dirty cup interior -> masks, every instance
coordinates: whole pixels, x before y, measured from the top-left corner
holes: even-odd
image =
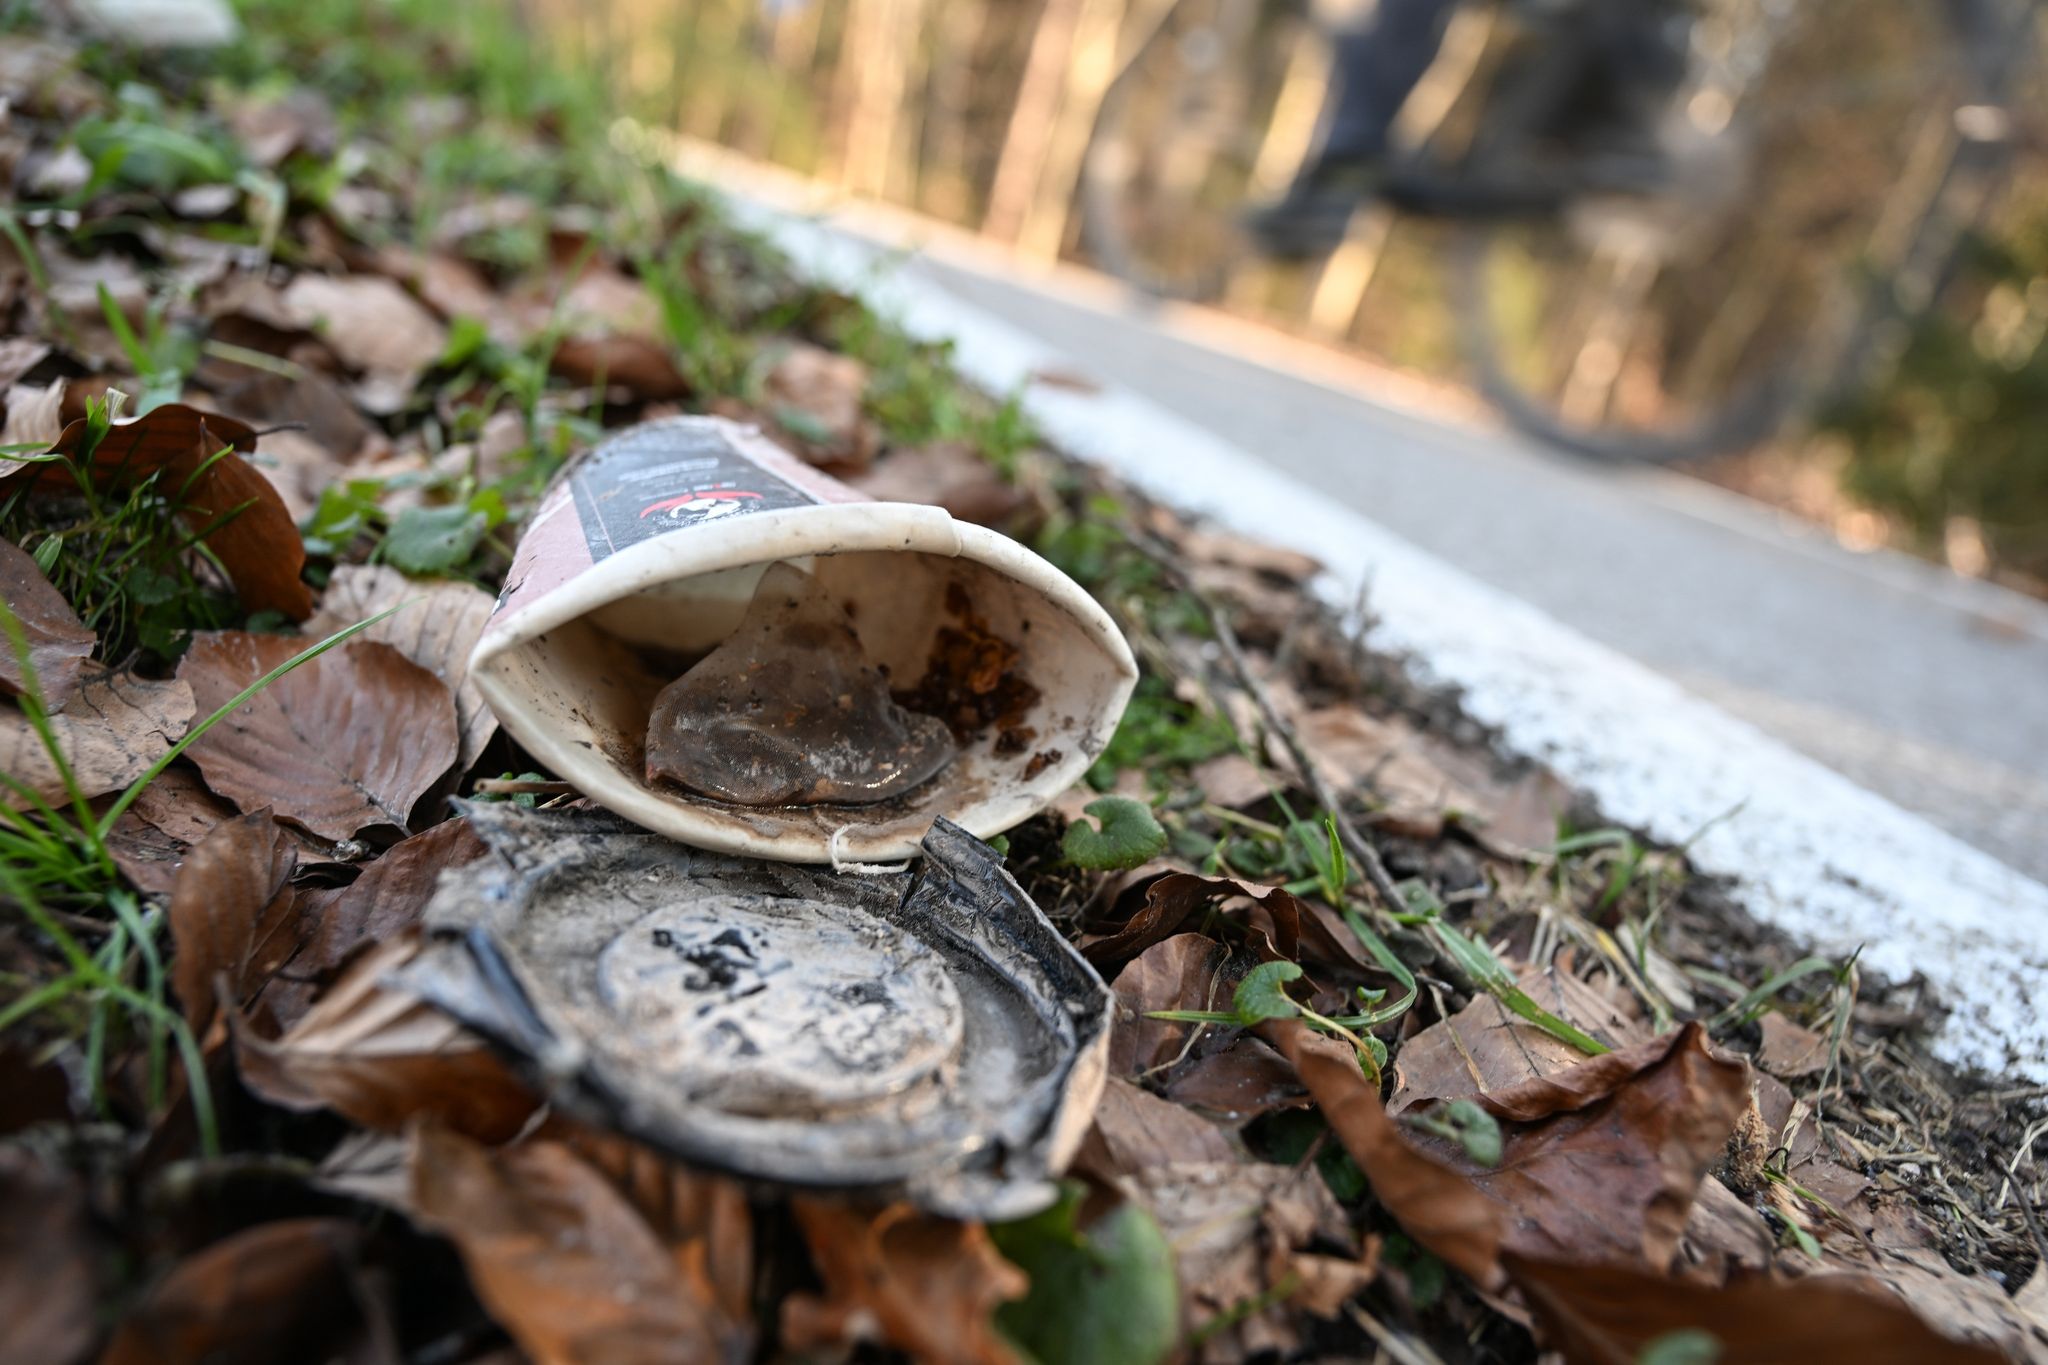
[[[709,849],[795,861],[888,861],[909,857],[938,815],[986,839],[1041,809],[1080,777],[1107,744],[1137,676],[1127,644],[1097,603],[1053,566],[1005,536],[951,519],[940,509],[897,504],[859,503],[778,511],[737,519],[714,534],[658,537],[608,558],[484,638],[473,674],[502,720],[535,756],[596,801],[643,826]],[[944,667],[943,631],[980,630],[1016,648],[1014,670],[1036,695],[1025,708],[963,737],[955,759],[922,786],[879,803],[746,807],[723,803],[645,774],[648,719],[658,693],[736,630],[767,568],[779,560],[807,573],[847,613],[867,655],[896,691],[929,690],[934,666]]]

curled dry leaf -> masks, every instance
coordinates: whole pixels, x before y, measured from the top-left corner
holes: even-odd
[[[998,1254],[983,1227],[920,1214],[905,1203],[874,1212],[808,1198],[797,1198],[792,1205],[825,1286],[824,1296],[794,1295],[783,1303],[782,1327],[785,1344],[801,1351],[874,1339],[923,1360],[969,1365],[1017,1365],[1018,1357],[993,1326],[993,1312],[999,1304],[1022,1296],[1029,1286],[1023,1274]]]
[[[1283,889],[1227,878],[1203,876],[1184,872],[1169,872],[1146,885],[1143,903],[1111,934],[1082,945],[1082,953],[1097,970],[1109,974],[1150,947],[1175,934],[1195,914],[1221,902],[1250,900],[1252,910],[1264,916],[1273,927],[1269,942],[1270,956],[1295,960],[1306,909],[1304,903]]]
[[[470,584],[451,580],[415,581],[384,565],[348,565],[336,569],[316,615],[305,628],[309,635],[325,636],[394,606],[408,604],[358,637],[389,644],[411,661],[438,676],[454,696],[460,734],[460,764],[467,771],[499,728],[496,718],[467,674],[469,657],[495,604],[490,594]]]
[[[1816,1361],[1853,1361],[1860,1365],[1921,1365],[1932,1360],[1964,1365],[1993,1365],[2006,1357],[1986,1346],[1953,1341],[1934,1332],[1900,1301],[1866,1286],[1805,1280],[1788,1284],[1760,1278],[1740,1280],[1723,1288],[1706,1287],[1626,1268],[1552,1264],[1513,1256],[1507,1263],[1547,1337],[1573,1361],[1593,1365],[1634,1365],[1652,1343],[1677,1331],[1704,1331],[1719,1343],[1718,1360],[1745,1365],[1809,1365]]]
[[[311,612],[311,593],[300,578],[305,562],[304,544],[283,500],[262,473],[241,457],[257,448],[254,430],[242,422],[180,404],[169,404],[112,427],[93,453],[90,474],[97,486],[118,490],[157,473],[159,490],[178,501],[180,520],[199,534],[227,574],[243,604],[253,611],[274,610],[301,621]],[[61,464],[20,465],[7,478],[31,478],[37,491],[62,494],[72,478]],[[87,422],[82,418],[65,427],[51,448],[75,458],[87,437]]]
[[[378,858],[350,885],[304,895],[304,912],[310,931],[280,979],[266,993],[264,999],[281,1024],[288,1027],[298,1021],[313,998],[358,952],[371,945],[391,941],[417,926],[442,870],[462,866],[482,856],[486,849],[465,818],[442,823],[397,844]]]
[[[97,640],[27,552],[0,538],[0,596],[19,623],[27,645],[28,659],[47,707],[60,711],[77,689],[79,675]],[[10,639],[0,633],[0,695],[21,695],[27,680]]]
[[[1422,1146],[1463,1171],[1474,1187],[1503,1207],[1508,1218],[1504,1250],[1561,1262],[1644,1264],[1661,1271],[1670,1266],[1697,1192],[1749,1102],[1750,1079],[1747,1064],[1712,1053],[1701,1025],[1693,1022],[1662,1038],[1586,1060],[1569,1069],[1474,1098],[1504,1123],[1502,1159],[1493,1167],[1474,1166],[1447,1138],[1424,1139]]]
[[[1260,1025],[1260,1031],[1293,1065],[1324,1116],[1367,1177],[1378,1200],[1415,1241],[1483,1288],[1496,1289],[1504,1282],[1499,1255],[1504,1233],[1502,1211],[1457,1171],[1414,1146],[1382,1107],[1377,1088],[1364,1077],[1352,1049],[1316,1034],[1297,1020],[1276,1020]]]
[[[189,1025],[202,1037],[217,1012],[216,983],[224,977],[232,999],[238,1005],[254,995],[298,947],[300,918],[290,878],[297,861],[295,851],[266,809],[221,824],[191,849],[173,889],[168,916],[175,951],[171,963],[172,983]]]
[[[386,643],[353,640],[279,678],[203,736],[187,751],[213,789],[247,809],[268,805],[282,818],[328,840],[347,839],[372,826],[406,827],[416,800],[446,774],[459,755],[455,702],[439,679]],[[310,647],[307,640],[239,632],[200,633],[179,665],[178,676],[209,714],[269,671]]]
[[[196,713],[193,689],[181,680],[153,681],[116,673],[88,673],[64,711],[47,718],[55,739],[84,795],[92,797],[123,788],[146,771],[182,737]],[[23,713],[0,709],[0,770],[51,802],[68,800],[66,786],[44,743]],[[19,807],[23,802],[10,791],[9,803]]]
[[[574,1365],[595,1360],[630,1365],[693,1365],[746,1358],[751,1346],[749,1326],[723,1313],[704,1269],[702,1242],[668,1245],[604,1177],[563,1142],[537,1141],[493,1152],[455,1133],[427,1125],[415,1131],[409,1197],[416,1219],[455,1242],[483,1305],[538,1365]]]
[[[456,1131],[487,1141],[502,1141],[520,1131],[538,1102],[477,1039],[446,1016],[410,996],[380,985],[384,977],[419,953],[417,935],[403,935],[371,950],[279,1040],[262,1040],[245,1021],[233,1020],[242,1081],[258,1096],[282,1107],[303,1111],[330,1108],[362,1126],[396,1132],[415,1119],[430,1117]]]
[[[349,1359],[370,1329],[362,1315],[356,1267],[360,1235],[351,1223],[334,1217],[271,1221],[230,1237],[181,1262],[151,1288],[120,1323],[99,1365],[191,1365],[214,1361]]]
[[[7,1210],[0,1222],[0,1323],[6,1323],[0,1359],[27,1365],[67,1365],[82,1358],[99,1333],[96,1317],[101,1261],[84,1184],[77,1176],[27,1149],[10,1145],[0,1148],[0,1208]]]
[[[51,354],[52,348],[47,342],[31,337],[8,337],[0,340],[0,388],[10,388]]]
[[[575,384],[621,386],[643,401],[660,401],[687,396],[692,386],[676,366],[664,335],[661,308],[643,284],[600,260],[587,262],[573,281],[564,282],[559,275],[549,276],[545,298],[529,293],[525,305],[531,330],[538,331],[552,319],[564,327],[549,364],[555,374]]]

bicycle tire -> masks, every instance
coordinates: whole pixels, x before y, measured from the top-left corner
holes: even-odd
[[[1488,266],[1502,251],[1502,243],[1527,227],[1476,222],[1455,227],[1448,253],[1461,344],[1478,389],[1514,428],[1553,446],[1605,462],[1684,464],[1756,446],[1782,430],[1796,416],[1845,391],[1867,372],[1873,360],[1879,318],[1913,311],[1864,286],[1835,282],[1829,313],[1757,367],[1751,375],[1695,415],[1664,427],[1636,427],[1568,418],[1554,397],[1535,395],[1508,362],[1496,310],[1501,306],[1489,284]],[[2004,144],[1958,138],[1932,178],[1933,192],[1908,233],[1896,258],[1939,280],[1962,237],[1983,210],[1961,215],[1943,212],[1959,175],[1997,183]],[[1967,59],[1960,37],[1949,56],[1957,57],[1958,86],[1949,98],[1956,109],[2002,101],[2008,74]]]

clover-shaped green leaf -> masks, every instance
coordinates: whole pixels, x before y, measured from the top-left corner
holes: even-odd
[[[1067,861],[1076,867],[1096,871],[1115,871],[1133,868],[1164,852],[1169,841],[1166,832],[1145,804],[1127,797],[1102,797],[1086,805],[1084,812],[1100,821],[1100,829],[1084,820],[1074,821],[1065,832],[1062,847]]]
[[[1304,971],[1297,963],[1275,960],[1253,968],[1237,986],[1233,999],[1237,1019],[1248,1027],[1264,1020],[1298,1017],[1302,1008],[1287,995],[1284,983],[1300,978]]]

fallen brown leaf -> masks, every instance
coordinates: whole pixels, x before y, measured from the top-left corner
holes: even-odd
[[[300,917],[289,879],[297,863],[296,853],[266,809],[219,825],[190,851],[174,887],[167,917],[175,950],[171,964],[171,981],[188,1023],[202,1038],[217,1012],[216,980],[224,977],[233,1000],[238,1005],[253,996],[298,947]]]
[[[102,1255],[94,1232],[84,1183],[75,1175],[22,1147],[0,1146],[0,1205],[7,1213],[0,1221],[0,1322],[7,1324],[0,1345],[0,1360],[12,1365],[67,1365],[82,1358],[98,1336],[96,1314]]]
[[[1920,1365],[1933,1361],[1992,1365],[2005,1357],[1988,1347],[1954,1341],[1936,1334],[1902,1303],[1870,1288],[1805,1280],[1788,1284],[1750,1277],[1718,1289],[1619,1267],[1550,1264],[1516,1255],[1507,1262],[1548,1339],[1573,1361],[1593,1365],[1633,1365],[1653,1341],[1685,1328],[1707,1332],[1719,1342],[1722,1365],[1810,1365],[1817,1361],[1852,1361],[1860,1365]]]
[[[278,816],[324,838],[342,841],[374,826],[406,827],[415,803],[458,760],[459,740],[454,700],[439,679],[385,643],[353,640],[279,678],[198,740],[187,752],[213,789],[246,809],[272,805]],[[269,671],[310,647],[307,640],[239,632],[198,634],[179,666],[178,678],[209,713]]]
[[[816,432],[793,431],[805,453],[823,462],[863,465],[872,457],[874,441],[862,408],[868,377],[867,367],[855,358],[802,342],[790,346],[775,362],[763,383],[764,396],[771,413],[780,421],[782,411],[792,409],[816,427]]]
[[[795,1294],[782,1304],[784,1343],[799,1351],[877,1340],[921,1360],[956,1365],[1016,1365],[1018,1358],[992,1324],[996,1305],[1022,1296],[1029,1286],[1022,1272],[999,1255],[982,1226],[923,1215],[904,1203],[873,1212],[800,1196],[792,1205],[826,1289],[823,1296]]]
[[[342,466],[366,455],[365,446],[382,441],[376,428],[363,417],[344,391],[328,378],[314,371],[304,370],[294,378],[271,372],[258,372],[219,391],[220,406],[237,417],[263,428],[303,423],[302,436]]]
[[[1829,1049],[1826,1038],[1773,1010],[1759,1020],[1762,1036],[1755,1060],[1759,1067],[1782,1080],[1795,1080],[1821,1073],[1828,1063]]]
[[[490,594],[470,584],[451,580],[414,581],[387,566],[349,565],[337,568],[305,633],[319,638],[395,606],[406,605],[359,637],[392,645],[409,660],[439,677],[454,696],[460,734],[460,765],[467,771],[499,728],[497,719],[468,675],[468,659],[495,604]]]
[[[417,1118],[431,1117],[453,1130],[486,1141],[502,1141],[521,1130],[538,1102],[478,1040],[446,1016],[408,995],[384,988],[379,981],[419,952],[417,935],[404,935],[372,948],[278,1040],[262,1040],[247,1023],[234,1020],[238,1067],[248,1089],[272,1104],[302,1112],[328,1107],[359,1124],[383,1131],[398,1131]]]
[[[1415,1147],[1383,1109],[1377,1089],[1362,1073],[1352,1049],[1320,1036],[1296,1020],[1280,1020],[1260,1025],[1260,1031],[1294,1066],[1324,1116],[1370,1182],[1377,1199],[1416,1242],[1484,1288],[1497,1289],[1505,1281],[1498,1257],[1505,1232],[1501,1210],[1457,1171]]]
[[[64,711],[47,718],[55,739],[84,794],[89,797],[124,788],[157,761],[183,736],[195,714],[194,690],[181,680],[154,681],[116,673],[88,673]],[[53,803],[69,799],[64,782],[40,737],[21,712],[0,709],[0,770]],[[24,803],[10,791],[9,804],[18,806]]]
[[[264,997],[282,1026],[295,1024],[315,996],[346,963],[367,946],[388,941],[417,926],[442,870],[466,864],[485,854],[485,847],[464,818],[442,823],[397,844],[371,863],[356,881],[345,887],[304,894],[304,913],[311,931],[281,976]]]
[[[169,894],[189,850],[217,826],[238,816],[234,807],[206,789],[194,771],[175,764],[145,786],[108,832],[108,848],[120,869],[140,891]]]
[[[1198,764],[1190,772],[1190,778],[1208,801],[1226,809],[1237,809],[1268,797],[1273,785],[1257,766],[1242,754],[1228,753]]]
[[[220,1361],[344,1360],[367,1329],[353,1281],[360,1235],[348,1221],[334,1218],[304,1218],[265,1223],[230,1237],[181,1262],[153,1286],[120,1323],[99,1365],[200,1365]]]
[[[1203,1343],[1197,1358],[1220,1365],[1265,1352],[1293,1352],[1301,1343],[1286,1310],[1299,1296],[1327,1309],[1333,1293],[1339,1302],[1371,1278],[1370,1268],[1353,1259],[1329,1265],[1310,1248],[1356,1253],[1351,1226],[1312,1162],[1289,1166],[1251,1160],[1221,1126],[1127,1082],[1112,1078],[1076,1161],[1077,1168],[1118,1189],[1152,1213],[1172,1246],[1190,1321],[1199,1325],[1233,1313],[1241,1317]]]
[[[554,273],[538,287],[545,293],[528,292],[523,301],[530,331],[538,331],[551,320],[565,329],[552,352],[550,367],[555,374],[576,384],[622,386],[644,401],[660,401],[687,396],[693,386],[677,368],[664,333],[660,306],[643,284],[600,260],[589,260],[571,282]]]
[[[0,340],[0,388],[10,388],[50,355],[52,348],[47,342],[31,337],[8,337]]]
[[[350,368],[364,375],[366,406],[379,413],[396,411],[410,395],[421,374],[436,362],[447,347],[447,332],[439,320],[394,281],[376,275],[330,276],[307,273],[298,275],[282,293],[282,302],[297,325],[317,331]]]
[[[1492,1093],[1581,1065],[1586,1054],[1507,1011],[1494,996],[1480,994],[1460,1013],[1423,1029],[1403,1043],[1393,1063],[1394,1088],[1386,1107],[1395,1116],[1426,1100]],[[1647,1032],[1639,1022],[1622,1016],[1606,998],[1566,972],[1527,971],[1520,982],[1537,1004],[1614,1047],[1626,1048],[1647,1040]]]
[[[178,501],[181,521],[198,532],[228,575],[244,605],[253,611],[274,610],[301,621],[311,612],[311,593],[300,578],[306,557],[301,537],[282,499],[262,473],[241,457],[257,447],[254,430],[238,420],[172,403],[113,426],[93,453],[90,475],[98,486],[119,489],[157,473],[159,490]],[[31,478],[37,491],[62,492],[72,477],[60,464],[20,465],[7,478]],[[86,440],[87,425],[83,418],[66,425],[51,448],[75,458]]]
[[[4,426],[0,426],[0,446],[48,446],[57,440],[63,429],[62,413],[67,385],[65,380],[58,379],[45,386],[14,384],[9,386],[6,395]],[[25,466],[6,457],[0,457],[0,477],[6,477]]]
[[[1230,954],[1224,945],[1197,933],[1176,934],[1152,945],[1124,965],[1111,983],[1117,1004],[1108,1060],[1112,1076],[1134,1077],[1177,1060],[1198,1025],[1147,1018],[1149,1012],[1173,1010],[1228,1010],[1234,983],[1222,975]]]
[[[958,519],[998,529],[1006,528],[1030,502],[1028,495],[1004,479],[989,461],[964,442],[940,441],[917,447],[895,449],[864,469],[844,475],[845,481],[872,499],[939,506]]]
[[[1274,929],[1270,937],[1271,955],[1292,960],[1296,957],[1304,904],[1284,889],[1226,878],[1213,878],[1185,872],[1169,872],[1146,885],[1142,905],[1112,934],[1083,943],[1081,952],[1097,970],[1109,974],[1148,948],[1175,934],[1197,911],[1236,900],[1251,901],[1253,910],[1268,916]]]
[[[1669,1268],[1698,1190],[1749,1101],[1749,1070],[1743,1061],[1714,1055],[1701,1026],[1693,1022],[1665,1036],[1473,1098],[1503,1122],[1503,1155],[1489,1168],[1472,1163],[1446,1138],[1423,1139],[1419,1145],[1463,1172],[1474,1187],[1502,1206],[1508,1218],[1504,1250],[1554,1261],[1645,1265],[1661,1271]]]
[[[454,1241],[486,1308],[538,1365],[577,1365],[595,1360],[627,1365],[687,1365],[744,1359],[750,1348],[749,1327],[722,1314],[702,1266],[702,1243],[667,1246],[607,1180],[563,1143],[539,1141],[493,1152],[455,1133],[425,1125],[414,1134],[410,1199],[417,1219]]]
[[[18,621],[27,646],[29,665],[33,670],[46,706],[59,711],[77,690],[79,675],[97,640],[27,552],[0,538],[0,598]],[[0,632],[0,694],[15,696],[25,692],[26,676],[10,639]]]
[[[1173,1101],[1238,1125],[1278,1109],[1304,1107],[1308,1102],[1294,1069],[1266,1043],[1254,1037],[1240,1037],[1224,1049],[1193,1058],[1169,1075],[1164,1093]]]

